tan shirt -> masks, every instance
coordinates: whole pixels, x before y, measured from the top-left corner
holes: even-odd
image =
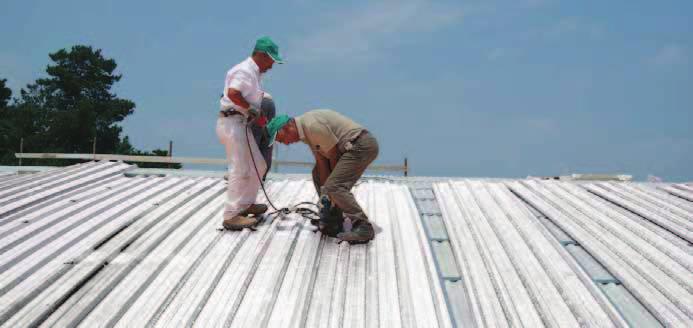
[[[323,156],[327,156],[328,151],[337,146],[340,153],[346,152],[346,144],[360,135],[364,128],[350,119],[333,110],[323,109],[318,109],[306,112],[302,115],[295,117],[295,120],[300,139],[310,147],[312,151],[322,154]]]

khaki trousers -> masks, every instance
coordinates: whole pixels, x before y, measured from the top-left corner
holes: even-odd
[[[221,117],[217,119],[216,132],[219,140],[225,147],[228,164],[227,198],[225,204],[224,218],[232,218],[256,202],[256,198],[260,187],[260,181],[256,175],[263,176],[267,170],[267,166],[252,134],[246,134],[246,126],[245,117],[241,115],[226,117]],[[251,152],[257,166],[257,173],[250,157]],[[247,148],[250,143],[250,149]]]
[[[368,217],[360,206],[351,192],[351,189],[360,178],[366,169],[378,156],[379,148],[377,141],[368,131],[364,131],[356,140],[352,142],[352,149],[342,154],[335,167],[331,172],[325,183],[324,190],[329,197],[333,205],[341,209],[346,217],[350,218],[353,224],[358,221],[363,220],[368,221]],[[317,168],[314,166],[312,174],[314,184],[318,194],[320,194],[320,188],[317,176]]]

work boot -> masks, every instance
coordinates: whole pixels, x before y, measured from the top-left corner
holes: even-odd
[[[238,215],[231,218],[223,219],[223,228],[231,230],[241,230],[245,228],[250,228],[256,225],[258,221],[257,219],[241,215]]]
[[[260,215],[266,212],[268,209],[267,205],[263,204],[252,204],[238,215],[242,216],[246,216],[250,214],[257,215],[255,216]]]
[[[318,227],[319,227],[320,232],[325,235],[331,237],[337,237],[338,235],[339,234],[343,232],[343,227],[342,223],[336,223],[324,224],[320,223]]]
[[[374,238],[375,235],[373,227],[369,221],[360,220],[355,222],[350,232],[346,232],[338,234],[337,238],[343,241],[347,241],[351,244],[358,244],[367,243]]]

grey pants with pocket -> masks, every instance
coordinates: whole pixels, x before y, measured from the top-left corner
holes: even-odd
[[[355,141],[351,141],[353,145],[352,149],[342,154],[326,181],[324,188],[333,204],[341,209],[346,217],[350,218],[353,224],[361,220],[368,221],[368,217],[358,203],[351,191],[352,188],[361,177],[368,166],[377,158],[379,150],[378,142],[368,131],[364,131]],[[314,183],[318,194],[320,193],[320,188],[317,177],[317,168],[314,167],[312,174]]]

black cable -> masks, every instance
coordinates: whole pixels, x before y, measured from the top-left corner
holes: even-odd
[[[314,203],[309,201],[305,201],[294,205],[294,207],[298,207],[300,205],[312,205],[318,208],[319,208],[319,205],[316,203]]]
[[[245,131],[247,144],[249,153],[258,179],[260,183],[260,185],[267,200],[270,205],[275,211],[275,212],[279,212],[285,208],[279,209],[273,205],[265,189],[263,180],[261,178],[259,174],[255,160],[253,155],[252,150],[249,139],[249,133],[250,123],[252,122],[247,122]]]
[[[319,217],[319,215],[317,212],[305,207],[299,207],[299,205],[312,205],[319,208],[318,204],[306,201],[298,203],[291,208],[287,207],[281,208],[277,208],[271,201],[268,195],[264,186],[264,182],[260,176],[252,151],[249,139],[249,134],[250,122],[247,122],[245,131],[247,144],[251,159],[258,179],[263,192],[267,200],[270,205],[275,211],[267,214],[271,216],[280,213],[285,215],[294,212],[301,215],[303,217],[312,220],[316,218],[308,216],[313,215]]]

